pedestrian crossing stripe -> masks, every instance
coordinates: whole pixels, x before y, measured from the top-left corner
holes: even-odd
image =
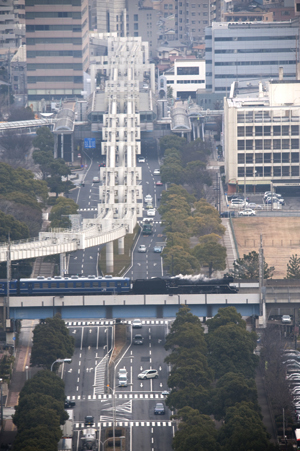
[[[83,208],[81,209],[76,210],[78,211],[96,211],[99,209],[95,208]]]
[[[118,427],[129,427],[127,426],[136,427],[166,427],[170,427],[173,425],[172,421],[124,421],[122,422],[115,422],[115,426]],[[98,422],[95,426],[96,428],[103,427],[103,428],[107,427],[111,427],[113,426],[113,422]],[[75,429],[82,429],[86,427],[83,423],[75,423]]]
[[[137,394],[133,393],[115,393],[115,398],[118,399],[165,399],[165,396],[160,393],[141,393]],[[114,395],[110,394],[100,394],[96,395],[88,395],[87,398],[89,400],[103,400],[112,399]],[[75,400],[79,401],[81,400],[85,400],[86,398],[79,395],[77,397],[73,395],[74,396],[66,396],[67,400]]]

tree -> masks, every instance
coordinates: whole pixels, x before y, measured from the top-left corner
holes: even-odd
[[[231,272],[235,278],[242,279],[259,279],[259,254],[255,251],[253,251],[248,254],[244,254],[243,258],[240,258],[234,261],[234,268]],[[269,267],[267,263],[264,260],[264,267],[263,265],[264,273],[264,279],[272,278],[275,267]]]
[[[14,442],[14,451],[57,451],[58,447],[58,442],[53,435],[53,434],[49,429],[47,425],[40,425],[18,433]]]
[[[252,403],[256,411],[259,412],[256,384],[254,379],[247,379],[241,374],[229,372],[219,379],[213,394],[212,401],[214,418],[215,417],[218,421],[225,417],[228,408],[236,404],[244,401]]]
[[[67,215],[76,214],[78,209],[78,205],[71,199],[64,198],[60,197],[56,199],[55,206],[53,206],[49,216],[49,220],[51,221],[51,228],[67,228],[71,226],[71,223]]]
[[[210,367],[214,370],[216,379],[221,377],[228,372],[240,373],[247,377],[254,377],[254,372],[258,361],[258,357],[252,353],[256,346],[256,341],[257,335],[253,332],[249,332],[236,324],[230,323],[219,327],[206,335],[206,339],[208,347],[208,360]]]
[[[183,172],[182,171],[182,166],[179,164],[174,162],[167,165],[163,165],[161,168],[161,181],[164,183],[169,183],[180,184],[182,180],[182,176]]]
[[[241,402],[227,409],[224,426],[221,429],[219,433],[219,441],[224,451],[239,451],[243,450],[260,451],[267,451],[271,445],[268,439],[266,430],[262,422],[261,417],[251,402]]]
[[[196,258],[187,250],[180,246],[175,245],[169,248],[165,248],[162,254],[164,262],[164,266],[170,268],[172,275],[185,274],[193,274],[199,270],[199,264]]]
[[[176,389],[171,392],[168,396],[166,400],[166,405],[171,409],[169,410],[181,409],[188,406],[204,413],[208,410],[208,406],[210,399],[210,394],[209,390],[205,388],[201,385],[197,385],[191,381],[191,377],[189,376],[184,387],[180,389]]]
[[[26,224],[14,219],[14,217],[10,215],[6,215],[0,210],[0,242],[7,242],[9,235],[11,240],[19,240],[29,238],[29,230]]]
[[[53,318],[47,318],[44,323],[42,323],[36,326],[33,332],[33,343],[31,357],[31,366],[39,365],[49,369],[52,363],[59,358],[71,358],[74,351],[74,338],[70,335],[67,327],[62,319],[57,316]]]
[[[193,251],[193,255],[196,257],[202,267],[204,265],[208,266],[208,269],[209,276],[210,278],[215,270],[224,270],[226,267],[226,258],[227,252],[225,247],[215,242],[215,237],[208,238],[204,236],[205,240],[199,244],[194,247]]]
[[[172,443],[172,447],[177,451],[219,451],[220,448],[217,442],[217,433],[213,422],[208,416],[200,414],[199,411],[187,406],[177,412],[179,413],[172,418],[180,420],[179,425]]]
[[[167,87],[167,98],[173,98],[173,89],[169,84]]]
[[[9,165],[5,163],[0,163],[0,189],[1,195],[5,197],[9,193],[15,192],[19,192],[30,196],[35,199],[39,199],[39,198],[45,202],[48,196],[48,191],[46,183],[42,181],[34,179],[34,174],[30,171],[19,167],[16,169],[14,169]]]
[[[164,153],[166,149],[175,148],[179,150],[181,150],[186,144],[187,143],[185,138],[181,138],[173,134],[171,135],[166,135],[160,139],[159,143],[162,154],[164,154]]]
[[[38,149],[42,152],[49,152],[53,157],[54,145],[54,139],[53,134],[47,126],[42,126],[44,127],[39,127],[36,132],[36,137],[34,138],[32,143],[35,148]]]
[[[215,331],[218,328],[225,325],[230,324],[234,324],[246,330],[246,321],[243,320],[241,314],[237,312],[236,308],[234,307],[228,307],[224,308],[220,308],[215,316],[207,321],[208,331],[211,332]]]
[[[47,370],[41,370],[36,373],[30,380],[26,382],[20,394],[20,408],[22,407],[21,400],[26,396],[35,394],[42,395],[46,395],[51,397],[59,402],[63,403],[65,398],[64,389],[65,391],[65,386],[64,381],[57,376],[53,371]]]
[[[165,350],[176,348],[178,345],[182,348],[188,348],[186,349],[197,347],[198,350],[202,352],[206,352],[206,345],[204,336],[204,332],[202,326],[196,323],[191,323],[190,321],[186,321],[183,325],[182,323],[179,329],[171,329],[170,333],[167,335],[166,339]]]
[[[300,258],[298,258],[297,254],[293,254],[290,258],[288,263],[287,266],[287,274],[286,279],[299,279],[300,277]]]

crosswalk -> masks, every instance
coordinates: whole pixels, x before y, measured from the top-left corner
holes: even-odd
[[[151,399],[165,399],[165,396],[160,393],[120,393],[116,392],[115,394],[115,398],[118,399],[146,399],[144,400]],[[112,399],[113,395],[110,393],[106,394],[100,394],[88,395],[87,397],[83,397],[80,395],[72,395],[66,396],[67,400],[79,401],[88,399],[94,401],[99,400],[103,400]]]
[[[173,423],[172,421],[118,421],[115,423],[115,427],[130,427],[128,426],[135,427],[170,427],[174,424]],[[101,421],[97,423],[96,422],[94,427],[98,428],[103,427],[103,428],[107,427],[111,427],[113,426],[113,422],[101,422]],[[85,428],[84,423],[79,422],[74,424],[75,429],[81,429]]]
[[[111,326],[115,324],[115,320],[106,320],[102,319],[104,320],[94,321],[65,321],[66,326],[68,327],[72,327],[77,326],[75,327],[92,326]],[[166,325],[172,320],[142,320],[142,325],[146,325],[144,326],[151,325]],[[129,325],[131,325],[133,320],[127,320],[121,322],[125,322]]]
[[[99,209],[96,207],[94,208],[82,208],[77,210],[78,212],[83,211],[96,211]]]

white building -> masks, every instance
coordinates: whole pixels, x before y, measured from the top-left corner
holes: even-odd
[[[198,59],[185,59],[179,58],[174,61],[174,66],[164,73],[167,81],[167,86],[171,86],[173,91],[173,97],[177,98],[186,99],[190,97],[194,99],[196,98],[196,92],[198,89],[203,90],[205,89],[205,61]]]
[[[239,84],[236,82],[232,84],[230,96],[224,103],[224,140],[226,181],[228,185],[228,192],[235,192],[238,186],[243,186],[246,182],[247,192],[262,191],[271,187],[286,187],[290,189],[300,186],[299,172],[300,168],[299,146],[300,130],[300,80],[288,81],[282,80],[282,73],[278,80],[272,80],[264,85],[260,82],[256,90],[249,94],[238,94]]]

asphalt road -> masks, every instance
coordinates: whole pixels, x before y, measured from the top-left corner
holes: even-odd
[[[157,401],[164,402],[162,391],[167,389],[168,367],[164,362],[167,353],[164,348],[165,338],[168,332],[169,322],[165,320],[145,319],[141,329],[130,329],[131,341],[115,366],[114,385],[107,395],[107,359],[112,343],[112,323],[108,320],[103,320],[87,322],[71,322],[67,323],[71,334],[75,337],[75,352],[71,364],[64,367],[65,391],[67,398],[75,401],[76,405],[73,410],[74,420],[75,451],[80,451],[80,432],[84,427],[84,419],[87,414],[95,417],[95,427],[100,433],[105,428],[112,425],[115,411],[116,426],[126,427],[126,451],[138,450],[151,451],[171,451],[171,444],[174,431],[174,424],[170,419],[171,412],[166,407],[166,414],[159,416],[154,414],[154,408]],[[143,369],[156,368],[159,373],[158,379],[140,380],[136,377]],[[117,376],[119,368],[126,368],[128,376],[128,387],[118,387],[118,380]],[[137,332],[144,337],[144,345],[132,345],[132,338]]]
[[[145,151],[143,155],[146,159],[146,163],[137,163],[137,165],[142,167],[143,200],[148,193],[153,197],[153,205],[156,210],[155,217],[153,217],[154,223],[153,235],[146,237],[141,235],[138,239],[133,253],[131,266],[125,275],[133,279],[142,278],[161,277],[163,273],[162,259],[160,253],[154,253],[153,249],[157,245],[164,245],[165,241],[160,223],[160,216],[157,210],[159,206],[160,198],[164,186],[156,186],[156,182],[160,180],[160,176],[153,175],[154,169],[159,169],[159,164],[155,155],[149,154]],[[104,157],[86,153],[84,162],[86,166],[85,172],[82,178],[84,182],[84,187],[80,185],[70,193],[69,197],[73,199],[79,206],[79,213],[85,218],[89,218],[94,217],[97,213],[97,206],[99,202],[99,183],[92,183],[93,177],[100,175],[100,171],[99,164],[105,161]],[[101,248],[97,246],[98,247],[90,248],[71,253],[69,257],[68,268],[69,274],[98,275],[98,256]],[[138,253],[137,251],[139,244],[145,244],[147,247],[147,253]],[[144,207],[143,212],[143,217],[147,217],[147,211]]]

